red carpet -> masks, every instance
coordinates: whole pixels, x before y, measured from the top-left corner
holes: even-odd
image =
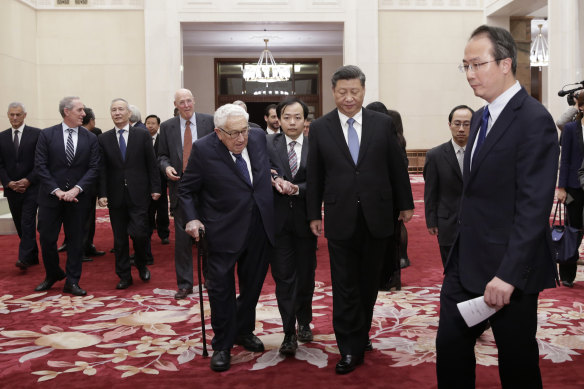
[[[232,368],[226,373],[214,373],[209,368],[209,360],[201,357],[202,348],[198,299],[195,294],[188,300],[176,302],[172,297],[176,287],[173,260],[173,245],[163,246],[155,236],[153,242],[155,264],[151,266],[152,280],[143,284],[134,269],[134,285],[125,291],[114,290],[118,280],[114,270],[111,230],[105,209],[98,211],[96,246],[109,254],[85,265],[80,285],[88,291],[88,296],[81,298],[61,294],[63,282],[57,283],[49,292],[34,293],[33,289],[44,277],[43,265],[34,267],[23,273],[15,267],[17,240],[15,236],[0,236],[1,263],[0,272],[0,388],[48,388],[159,387],[302,388],[363,388],[435,388],[435,339],[442,268],[436,240],[427,233],[423,213],[423,184],[419,176],[412,179],[417,214],[408,225],[411,266],[402,272],[404,288],[401,292],[379,293],[371,335],[374,351],[367,353],[364,365],[345,377],[334,374],[334,366],[339,358],[331,323],[331,290],[328,258],[325,239],[319,239],[317,286],[313,302],[315,342],[302,345],[294,359],[282,359],[277,351],[283,337],[275,298],[273,278],[268,274],[257,310],[256,333],[266,344],[266,353],[250,353],[237,346],[232,351]],[[584,274],[580,270],[574,289],[558,288],[541,294],[539,340],[544,388],[584,388],[584,300]],[[477,348],[477,388],[499,388],[496,348],[490,330],[480,338]],[[209,350],[212,333],[209,323],[209,310],[206,304],[206,312]]]

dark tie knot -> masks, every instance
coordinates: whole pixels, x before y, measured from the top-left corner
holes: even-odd
[[[75,131],[71,128],[68,128],[67,130],[69,133],[69,135],[73,135],[71,134]]]
[[[125,129],[120,129],[119,132],[120,136],[121,135],[124,133]]]
[[[289,144],[290,148],[291,148],[293,149],[297,142],[295,141],[291,141]]]
[[[15,135],[18,135],[20,131],[19,130],[15,130]]]

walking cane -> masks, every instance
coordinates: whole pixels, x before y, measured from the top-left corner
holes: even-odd
[[[199,230],[199,241],[197,247],[198,247],[197,262],[198,286],[199,293],[200,311],[202,331],[203,352],[202,356],[207,358],[208,354],[206,342],[205,321],[204,312],[203,296],[202,285],[202,273],[201,266],[203,261],[205,261],[204,255],[205,257],[207,254],[207,250],[205,238],[204,231],[201,227]]]

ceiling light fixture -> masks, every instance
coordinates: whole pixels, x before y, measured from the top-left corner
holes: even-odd
[[[272,54],[268,48],[268,43],[269,39],[264,39],[265,44],[265,48],[262,52],[256,65],[252,64],[245,64],[243,72],[243,78],[249,82],[263,82],[267,83],[285,81],[290,80],[291,69],[291,65],[277,65]]]
[[[549,49],[548,44],[546,39],[542,33],[543,24],[538,24],[539,31],[535,38],[531,44],[530,53],[530,63],[532,67],[538,66],[540,67],[549,65]]]

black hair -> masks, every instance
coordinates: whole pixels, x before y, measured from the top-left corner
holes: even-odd
[[[492,54],[498,65],[502,59],[511,58],[512,62],[512,71],[513,75],[516,75],[517,63],[517,46],[515,41],[510,32],[502,28],[484,25],[481,25],[472,32],[471,39],[480,35],[484,35],[488,37],[492,44],[493,48]]]
[[[346,65],[338,68],[333,75],[331,79],[332,87],[335,88],[338,80],[346,80],[359,79],[362,87],[363,86],[364,88],[366,79],[365,75],[360,68],[354,65]]]
[[[465,109],[470,111],[473,115],[475,111],[473,109],[466,105],[458,105],[451,110],[448,117],[448,122],[450,123],[452,120],[453,115],[455,111],[462,109]]]
[[[303,112],[303,118],[307,118],[309,111],[308,106],[301,100],[296,97],[290,97],[279,103],[276,108],[276,111],[278,119],[282,118],[281,117],[282,111],[284,111],[284,108],[290,105],[297,103],[301,105]]]

